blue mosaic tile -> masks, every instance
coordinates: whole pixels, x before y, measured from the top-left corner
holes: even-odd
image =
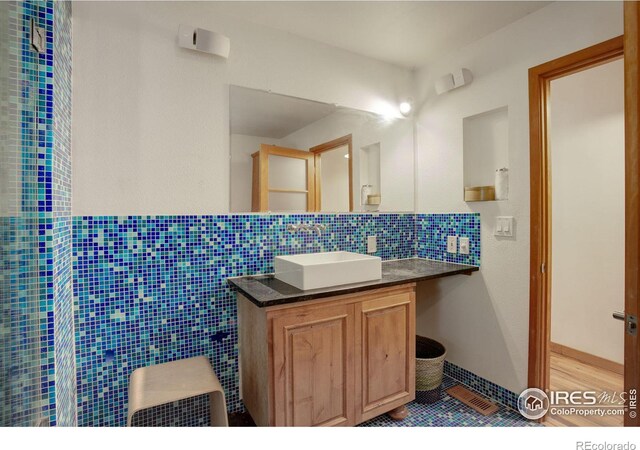
[[[513,392],[487,380],[469,371],[447,361],[445,361],[444,369],[444,373],[462,384],[500,404],[517,411],[518,409],[518,399],[519,395]]]
[[[72,289],[71,242],[72,225],[71,216],[71,105],[72,91],[71,84],[72,62],[71,23],[71,2],[65,1],[54,2],[52,12],[48,14],[49,18],[53,13],[53,84],[48,78],[47,87],[53,87],[53,109],[52,126],[53,138],[52,183],[51,200],[54,219],[53,226],[53,270],[54,292],[54,337],[56,425],[61,426],[75,426],[77,413],[74,318]]]
[[[26,426],[47,423],[55,426],[57,422],[56,383],[61,382],[66,386],[68,411],[75,411],[74,379],[68,375],[74,373],[73,331],[69,332],[73,316],[71,288],[71,241],[70,202],[66,202],[66,218],[54,211],[54,193],[69,200],[70,196],[70,109],[59,110],[58,121],[67,124],[63,132],[54,132],[54,83],[66,79],[65,88],[57,92],[58,103],[70,103],[70,8],[58,4],[60,20],[69,25],[54,31],[54,1],[26,1],[21,2],[2,2],[2,46],[2,112],[2,166],[9,169],[2,175],[2,219],[0,232],[3,270],[2,279],[2,298],[9,300],[3,303],[0,319],[0,337],[3,341],[0,365],[3,387],[0,401],[2,425]],[[46,48],[44,54],[37,54],[29,45],[31,18],[45,30]],[[63,38],[69,53],[60,52],[54,48],[54,35],[56,31]],[[56,53],[64,55],[68,65],[54,71],[54,57]],[[66,181],[56,188],[56,176]],[[64,175],[55,163],[68,169]],[[56,351],[56,341],[61,343],[61,352]]]
[[[227,277],[273,272],[274,254],[343,250],[364,252],[365,235],[379,235],[378,255],[387,260],[414,256],[414,216],[410,214],[355,214],[245,215],[189,216],[73,217],[73,234],[74,295],[77,304],[76,335],[78,398],[78,424],[94,426],[122,426],[126,420],[128,378],[131,372],[139,367],[200,355],[208,356],[225,390],[228,409],[232,412],[242,410],[238,392],[236,306],[235,295],[226,282]],[[286,231],[286,224],[300,222],[325,223],[328,230],[320,236],[292,234]]]
[[[128,377],[133,370],[140,367],[203,354],[208,356],[225,389],[229,412],[242,410],[238,391],[236,314],[235,295],[226,282],[227,277],[273,272],[274,255],[343,250],[365,253],[366,235],[378,236],[378,255],[385,260],[418,256],[440,259],[440,250],[420,255],[420,244],[428,240],[426,223],[447,223],[454,227],[459,220],[462,232],[480,220],[478,215],[439,215],[433,220],[430,215],[398,214],[238,214],[209,216],[187,216],[73,217],[73,257],[74,295],[77,306],[76,329],[78,424],[93,426],[124,426],[126,415]],[[319,236],[312,234],[291,234],[285,230],[288,223],[324,223],[328,229]],[[470,233],[473,260],[479,263],[479,238]],[[446,239],[431,242],[431,248],[446,246]]]
[[[416,246],[417,257],[441,261],[480,266],[481,247],[480,234],[480,213],[455,213],[453,214],[416,214]],[[470,243],[470,254],[464,255],[459,253],[453,254],[447,252],[447,236],[469,237]]]
[[[205,427],[210,426],[210,398],[208,394],[205,394],[153,407],[140,410],[133,414],[131,421],[131,427]]]
[[[541,425],[523,417],[520,413],[501,405],[496,413],[486,416],[476,411],[444,392],[443,397],[440,401],[430,404],[424,404],[413,402],[406,404],[410,414],[406,419],[399,421],[392,420],[385,414],[372,419],[358,426],[367,427],[489,427],[533,427]],[[456,380],[444,374],[443,381],[443,391],[458,384]]]
[[[378,236],[378,255],[384,259],[418,257],[480,265],[479,215],[475,214],[306,214],[151,217],[71,217],[71,160],[70,147],[71,113],[71,6],[70,2],[29,1],[0,3],[10,36],[2,36],[2,77],[1,98],[3,130],[13,130],[13,134],[1,133],[3,167],[16,167],[2,181],[3,208],[0,229],[2,260],[2,297],[11,299],[0,306],[0,377],[4,389],[0,390],[0,425],[33,425],[43,418],[53,425],[124,425],[128,375],[137,367],[202,354],[208,355],[225,389],[230,412],[242,408],[238,393],[236,309],[234,295],[225,282],[227,277],[271,272],[274,255],[321,251],[344,250],[365,253],[366,236]],[[40,56],[32,50],[28,38],[32,16],[46,31],[46,52]],[[321,222],[329,228],[321,236],[286,233],[286,223]],[[446,254],[446,234],[471,238],[470,256]],[[71,302],[76,302],[75,318]]]

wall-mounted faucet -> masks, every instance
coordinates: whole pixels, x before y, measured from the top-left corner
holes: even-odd
[[[307,224],[301,223],[299,224],[288,224],[286,229],[291,233],[302,232],[308,233],[312,233],[316,232],[318,236],[321,236],[322,231],[325,231],[328,227],[324,224]]]

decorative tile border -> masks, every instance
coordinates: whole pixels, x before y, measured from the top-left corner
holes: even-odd
[[[481,247],[480,234],[480,213],[455,213],[453,214],[420,214],[416,215],[417,256],[422,258],[471,265],[480,266]],[[447,252],[447,236],[469,237],[470,243],[470,254],[464,255],[459,253],[453,254]]]
[[[519,411],[517,404],[519,395],[485,379],[471,372],[445,360],[444,373],[448,376],[497,402],[515,411]]]

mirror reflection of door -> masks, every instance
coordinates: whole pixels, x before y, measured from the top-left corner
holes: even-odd
[[[276,211],[285,212],[300,212],[315,211],[315,198],[314,155],[306,151],[265,144],[261,144],[260,150],[252,154],[253,163],[252,192],[252,212]]]
[[[352,156],[352,136],[348,135],[311,148],[310,152],[315,155],[315,203],[316,211],[328,212],[353,211]]]
[[[253,163],[252,196],[252,211],[257,212],[275,211],[284,212],[310,212],[319,211],[330,212],[353,211],[352,166],[352,136],[348,135],[314,147],[308,151],[263,144],[258,152],[252,154]]]

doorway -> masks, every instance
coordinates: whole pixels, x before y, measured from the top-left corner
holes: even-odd
[[[603,64],[551,80],[548,113],[551,196],[551,285],[550,390],[555,391],[587,391],[617,393],[623,392],[624,324],[611,315],[624,309],[624,59],[616,59]],[[549,415],[546,424],[594,426],[623,426],[623,418],[619,406],[615,406],[621,414],[607,416]]]
[[[629,393],[637,392],[639,367],[635,364],[638,347],[634,324],[635,316],[638,306],[638,290],[635,282],[637,265],[635,247],[637,243],[637,202],[638,178],[635,172],[635,163],[638,157],[637,138],[638,103],[637,82],[632,75],[637,72],[637,14],[630,14],[625,9],[625,35],[531,68],[529,72],[531,184],[531,251],[530,284],[529,371],[529,387],[536,387],[549,392],[551,388],[552,347],[556,350],[555,361],[559,366],[563,357],[570,357],[573,362],[580,355],[568,346],[552,346],[552,298],[554,266],[553,252],[554,244],[552,182],[553,144],[550,140],[552,123],[549,116],[552,112],[553,98],[551,85],[553,80],[557,80],[611,63],[627,55],[624,62],[625,147],[624,180],[625,239],[624,258],[624,307],[626,311],[620,314],[624,323],[621,331],[624,341],[624,390]],[[631,402],[627,402],[628,408],[624,414],[624,425],[637,425],[637,414]],[[573,313],[590,309],[581,304]],[[569,379],[576,382],[575,375],[568,375]],[[588,282],[588,276],[583,275],[582,282]],[[576,386],[571,390],[580,390],[581,386]],[[580,320],[574,313],[573,320]],[[602,380],[604,376],[593,376]],[[594,94],[586,91],[586,96]]]

